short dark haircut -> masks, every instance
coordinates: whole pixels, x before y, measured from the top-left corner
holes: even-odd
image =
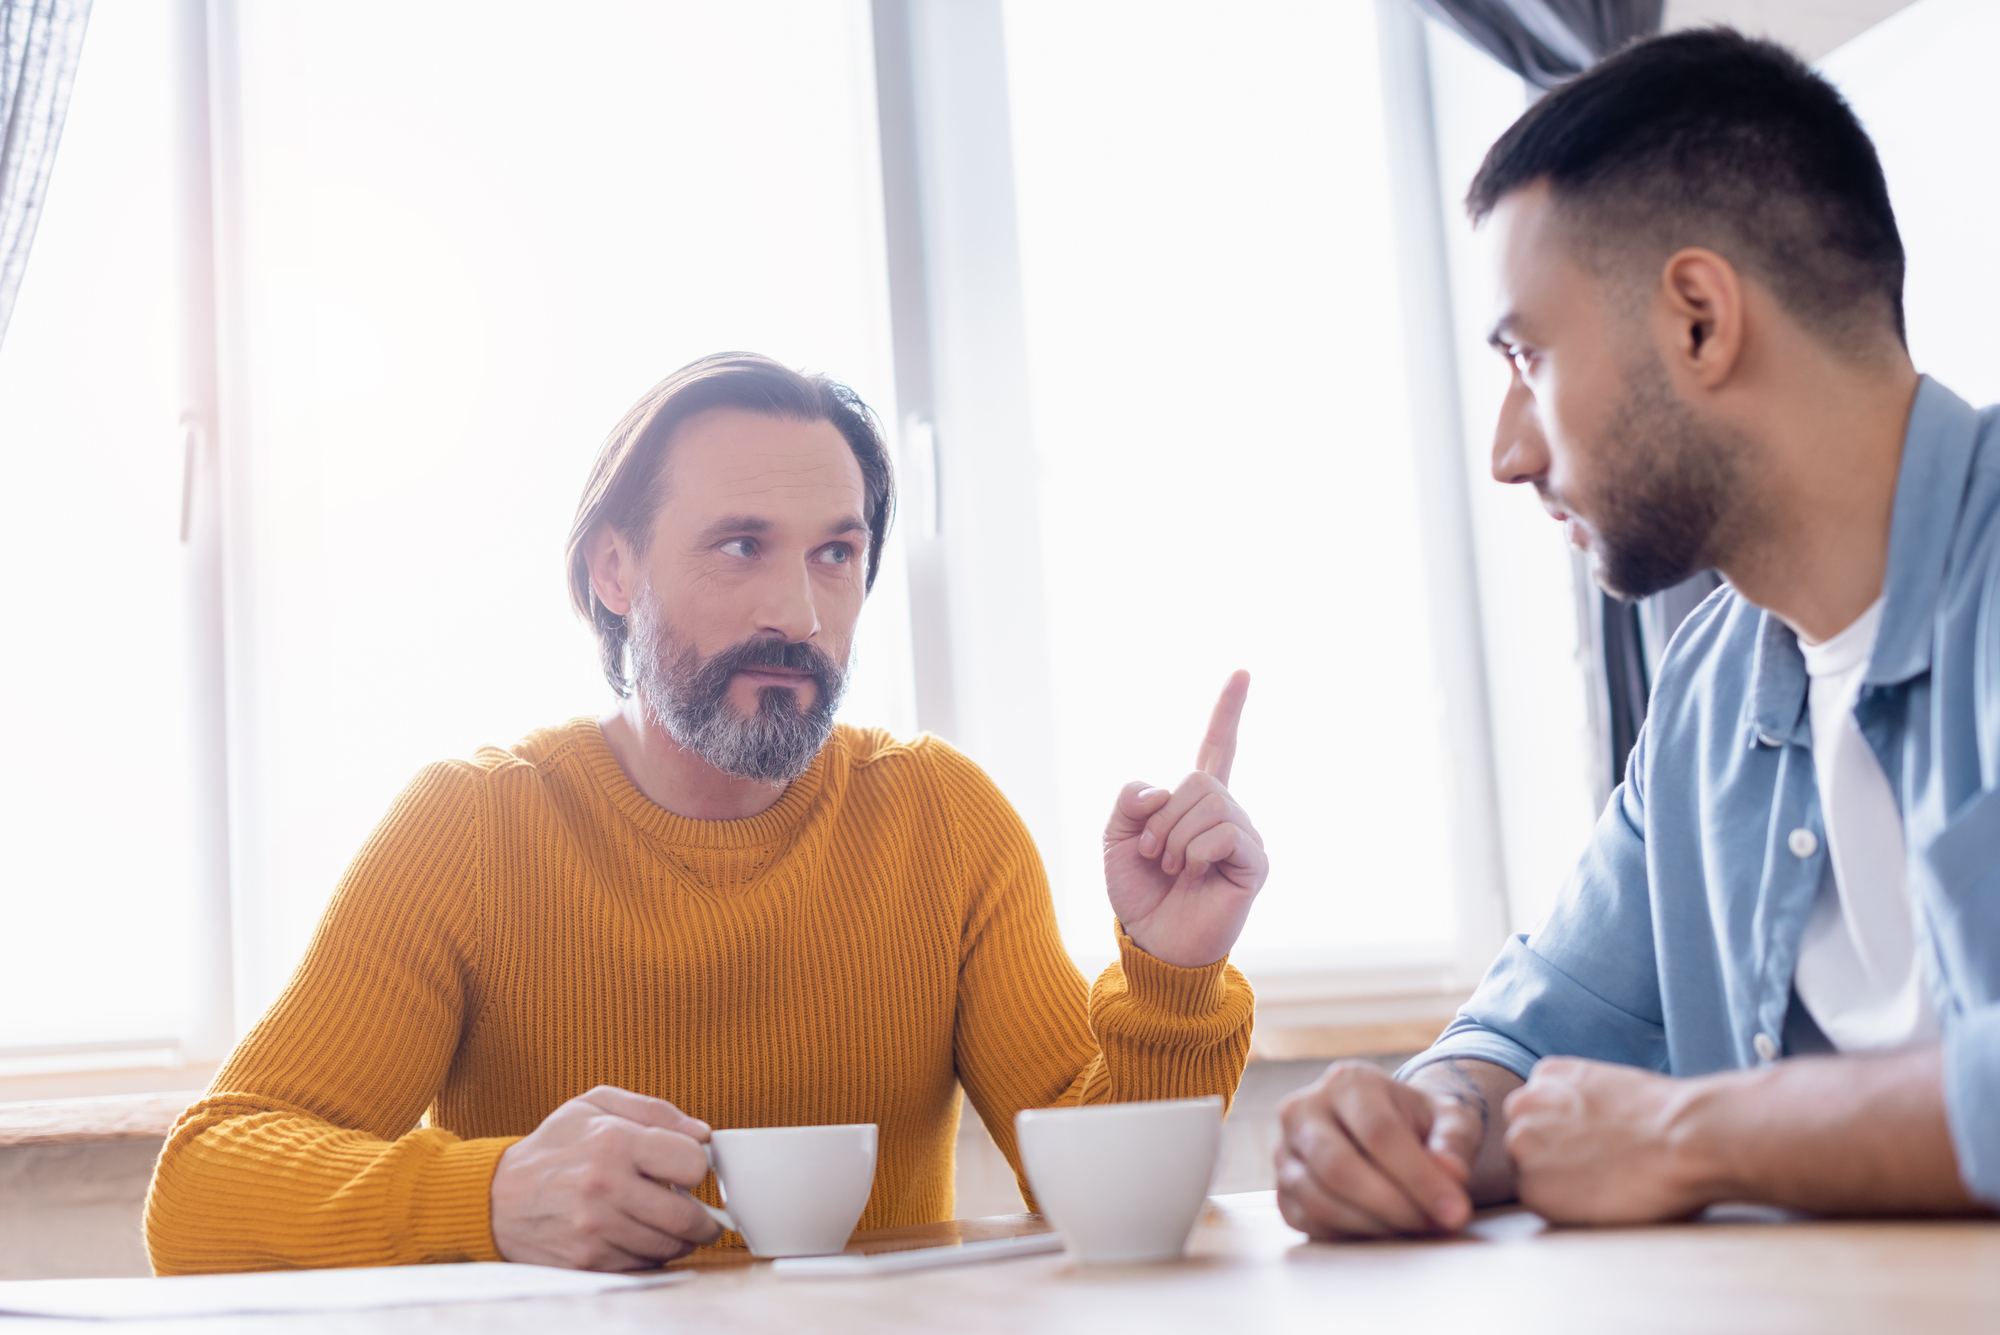
[[[758,354],[724,351],[682,366],[653,387],[629,410],[607,438],[586,485],[566,547],[571,600],[578,613],[589,621],[599,640],[602,672],[621,697],[632,689],[625,662],[628,622],[595,598],[585,553],[588,538],[606,523],[643,556],[650,543],[654,519],[665,499],[667,447],[676,428],[700,412],[723,407],[798,422],[828,421],[840,432],[860,465],[869,538],[864,588],[872,590],[894,508],[894,480],[890,457],[874,414],[852,389],[825,376],[804,374]]]
[[[1584,252],[1661,261],[1685,245],[1707,246],[1768,287],[1793,317],[1838,350],[1870,347],[1885,322],[1905,344],[1902,297],[1905,259],[1882,169],[1873,144],[1838,91],[1784,47],[1718,27],[1679,32],[1635,43],[1539,100],[1493,145],[1472,183],[1466,206],[1476,222],[1484,219],[1509,193],[1545,180],[1559,212],[1571,221]]]

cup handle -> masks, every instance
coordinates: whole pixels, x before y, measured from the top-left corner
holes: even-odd
[[[686,1189],[677,1186],[673,1189],[685,1196],[706,1213],[721,1227],[729,1231],[740,1232],[727,1211],[707,1204],[693,1197]],[[703,1142],[702,1147],[705,1157],[713,1169],[713,1157],[711,1147]]]
[[[721,1227],[730,1231],[739,1231],[726,1210],[711,1206],[694,1198],[683,1189],[677,1187],[676,1190],[687,1196],[702,1210],[707,1214]]]

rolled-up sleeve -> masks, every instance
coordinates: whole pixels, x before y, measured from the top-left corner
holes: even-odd
[[[1944,825],[1912,861],[1914,899],[1925,919],[1932,966],[1946,985],[1936,989],[1943,1032],[1943,1099],[1961,1177],[1970,1194],[1989,1204],[2000,1205],[2000,550],[1997,546],[1983,573],[1979,591],[1974,654],[1971,662],[1972,726],[1943,734],[1942,745],[1962,748],[1961,771],[1979,775],[1980,789],[1949,803]]]
[[[2000,1203],[2000,995],[2000,892],[2000,789],[1992,789],[1968,801],[1924,851],[1917,864],[1931,881],[1926,897],[1939,917],[1957,920],[1957,931],[1934,932],[1931,938],[1946,976],[1960,985],[1951,992],[1963,1001],[1969,994],[1983,1004],[1948,1004],[1944,1009],[1943,1067],[1946,1114],[1962,1178],[1970,1193],[1987,1203]]]
[[[1437,1042],[1404,1066],[1397,1076],[1404,1079],[1427,1065],[1453,1057],[1476,1058],[1505,1067],[1524,1078],[1542,1056],[1573,1055],[1666,1071],[1668,1058],[1648,884],[1641,787],[1645,738],[1643,731],[1622,784],[1612,796],[1577,867],[1546,923],[1532,934],[1510,938],[1484,979]]]
[[[1944,1087],[1947,1118],[1962,1179],[1971,1195],[1991,1205],[2000,1205],[2000,1003],[1969,1012],[1947,1031],[1944,1048]]]

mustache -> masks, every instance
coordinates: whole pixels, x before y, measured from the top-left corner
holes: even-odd
[[[842,670],[829,654],[810,641],[790,642],[775,636],[757,636],[717,652],[703,664],[703,674],[727,677],[744,670],[759,668],[775,668],[805,672],[822,682],[839,676]]]
[[[757,635],[721,650],[705,659],[697,658],[691,645],[678,666],[688,700],[709,702],[720,708],[736,673],[761,668],[778,668],[805,673],[817,688],[813,711],[830,715],[845,690],[845,666],[811,641],[790,642],[778,635]],[[796,697],[796,692],[790,687],[766,686],[759,696],[768,702],[759,708],[776,708],[775,700]]]

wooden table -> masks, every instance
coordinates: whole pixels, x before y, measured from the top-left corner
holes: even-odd
[[[1623,1230],[1552,1230],[1526,1211],[1487,1214],[1461,1239],[1423,1242],[1312,1244],[1284,1225],[1268,1192],[1214,1198],[1186,1259],[1167,1265],[1087,1268],[1055,1255],[865,1279],[790,1281],[740,1254],[689,1258],[697,1279],[671,1287],[591,1298],[408,1309],[287,1319],[251,1318],[165,1326],[120,1323],[118,1331],[433,1332],[832,1332],[1048,1332],[1203,1331],[1232,1335],[1272,1332],[1691,1332],[2000,1331],[2000,1222],[1782,1222],[1742,1219]],[[873,1251],[1044,1231],[1038,1216],[1021,1215],[883,1231],[859,1236],[849,1250]]]

